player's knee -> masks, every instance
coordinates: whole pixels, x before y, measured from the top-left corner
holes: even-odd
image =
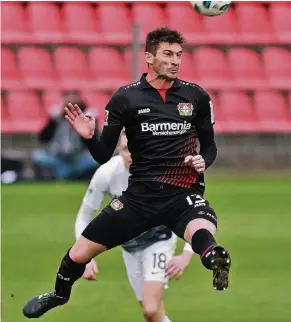
[[[144,301],[142,304],[142,306],[143,314],[146,320],[149,321],[153,320],[158,314],[159,312],[159,306],[157,302],[151,301]]]
[[[87,239],[82,236],[80,236],[80,237],[70,250],[69,255],[72,260],[77,263],[88,263],[92,258],[106,250],[106,247],[100,244],[98,244]]]

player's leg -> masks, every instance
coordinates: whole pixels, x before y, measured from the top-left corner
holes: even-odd
[[[130,206],[121,196],[122,201],[115,199],[96,217],[92,221],[86,228],[79,239],[69,251],[65,255],[59,267],[56,278],[55,288],[52,292],[43,294],[37,297],[32,298],[23,308],[23,313],[26,317],[33,318],[38,318],[49,310],[57,306],[65,304],[69,300],[73,284],[83,275],[86,265],[92,258],[106,250],[122,244],[152,227],[151,224],[144,219],[139,217],[139,213],[134,208],[134,212]]]
[[[167,240],[158,242],[148,247],[142,251],[143,256],[143,273],[144,283],[142,301],[142,308],[145,319],[148,322],[166,322],[171,320],[166,316],[163,301],[164,292],[168,282],[168,278],[166,276],[166,270],[167,264],[174,254],[176,243],[176,237],[173,237]]]
[[[194,252],[200,255],[202,264],[208,269],[213,271],[213,288],[219,290],[225,290],[228,286],[228,276],[231,263],[230,255],[223,245],[218,245],[214,237],[217,227],[217,218],[215,212],[208,202],[198,194],[192,194],[187,196],[179,195],[179,209],[175,209],[175,211],[179,211],[181,215],[177,215],[175,224],[170,227],[178,236],[182,238],[191,245]]]

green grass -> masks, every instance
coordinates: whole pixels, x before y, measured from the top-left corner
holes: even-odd
[[[206,197],[217,211],[219,222],[218,241],[226,245],[232,254],[233,264],[229,291],[220,293],[213,291],[211,273],[203,269],[197,257],[193,258],[191,265],[180,281],[172,282],[166,296],[166,305],[168,314],[174,322],[187,322],[191,321],[204,322],[291,322],[291,258],[290,254],[291,244],[290,232],[291,222],[291,174],[286,174],[236,176],[209,175],[207,182],[207,190]],[[76,214],[86,188],[86,184],[20,184],[2,187],[2,322],[17,322],[26,321],[21,312],[23,304],[31,297],[52,289],[58,264],[66,251],[74,241],[74,223]],[[127,281],[125,270],[119,247],[97,258],[100,271],[98,282],[79,280],[75,286],[71,300],[66,306],[55,309],[41,318],[42,322],[134,322],[143,321],[133,294]],[[181,249],[181,241],[177,249]]]

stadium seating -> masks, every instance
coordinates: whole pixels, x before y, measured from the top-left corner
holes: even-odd
[[[144,50],[140,50],[139,55],[139,67],[138,78],[139,78],[141,74],[147,72],[147,66],[145,60],[145,55]],[[133,70],[132,69],[132,51],[133,50],[129,49],[125,51],[124,56],[124,68],[129,71]],[[130,72],[130,80],[132,80],[132,76]]]
[[[236,88],[243,89],[261,89],[267,87],[267,81],[262,64],[261,65],[260,57],[259,53],[251,49],[241,48],[231,48],[228,52],[228,60],[229,66],[232,71],[234,79],[234,84]]]
[[[7,109],[7,107],[3,96],[1,94],[1,133],[10,133],[12,128],[11,125],[11,119]]]
[[[9,49],[2,46],[1,51],[1,85],[2,89],[9,89],[15,90],[20,89],[24,86],[23,85],[21,81],[20,74],[16,64],[16,61],[14,53]]]
[[[237,23],[238,27],[239,35],[239,42],[247,44],[268,44],[274,41],[271,30],[271,26],[269,20],[266,9],[258,3],[248,2],[238,2],[235,7]]]
[[[161,26],[166,26],[166,21],[164,13],[162,9],[159,5],[154,2],[134,2],[133,4],[132,11],[133,21],[138,22],[140,26],[140,34],[141,42],[144,43],[146,38],[146,34],[152,30]]]
[[[49,114],[49,110],[53,107],[59,105],[61,105],[63,100],[61,91],[57,90],[47,90],[46,92],[45,90],[42,96],[42,106],[47,114]]]
[[[288,113],[285,97],[278,92],[269,92],[256,92],[254,96],[254,101],[256,112],[258,116],[259,123],[259,127],[262,132],[291,132],[291,119]]]
[[[18,54],[19,67],[25,86],[30,89],[38,89],[38,90],[54,88],[57,84],[56,83],[56,78],[53,72],[52,68],[51,57],[48,51],[44,49],[40,48],[28,47],[23,47],[19,49]]]
[[[237,43],[238,34],[237,31],[237,27],[235,19],[234,12],[233,8],[229,8],[223,15],[212,18],[207,17],[203,16],[202,20],[203,26],[204,31],[205,29],[205,40],[207,43],[218,44],[232,44]]]
[[[102,130],[104,124],[105,112],[105,107],[109,101],[110,97],[110,96],[105,94],[101,92],[88,91],[84,91],[80,93],[86,102],[87,102],[88,106],[88,112],[92,114],[96,117],[98,125],[98,130]]]
[[[76,89],[87,89],[91,87],[91,81],[88,67],[86,57],[83,51],[75,47],[68,47],[64,46],[62,47],[58,47],[54,52],[54,59],[55,65],[60,81],[60,87],[67,90]]]
[[[30,42],[32,39],[31,35],[28,29],[27,18],[25,14],[24,8],[20,2],[7,2],[3,1],[5,2],[1,2],[1,42],[5,44],[10,43],[14,43],[21,44]]]
[[[182,55],[182,63],[180,68],[179,77],[182,79],[192,82],[196,82],[196,73],[194,65],[194,62],[191,53],[190,53],[185,50],[184,51]]]
[[[88,55],[90,70],[92,74],[93,80],[93,87],[100,90],[115,90],[123,84],[130,82],[130,77],[129,73],[130,69],[129,70],[124,68],[122,58],[120,52],[112,48],[106,47],[96,47],[89,51]]]
[[[282,89],[291,90],[291,51],[281,48],[270,47],[263,50],[262,55],[264,66],[268,80],[269,86],[276,89]]]
[[[270,6],[270,11],[272,26],[273,31],[274,29],[274,35],[276,42],[279,42],[283,44],[291,44],[291,6],[290,2],[284,2],[276,3],[278,2],[273,2]]]
[[[46,117],[48,108],[62,101],[61,91],[74,89],[81,90],[88,98],[89,105],[96,110],[99,121],[103,123],[103,108],[112,92],[121,86],[132,81],[132,22],[138,22],[141,28],[140,41],[144,44],[146,33],[156,27],[167,25],[182,32],[187,42],[183,55],[179,78],[197,83],[211,92],[215,103],[216,129],[218,133],[235,131],[240,132],[261,130],[272,132],[291,132],[285,119],[291,117],[291,18],[291,3],[280,1],[233,2],[231,8],[224,14],[218,17],[210,18],[197,14],[188,2],[67,2],[47,2],[1,2],[1,66],[1,88],[4,92],[5,101],[1,100],[3,104],[2,113],[2,132],[35,130],[41,120]],[[17,117],[13,96],[22,94],[33,107],[42,103],[43,113],[37,114],[37,109],[31,112],[34,126],[20,126]],[[148,69],[144,57],[144,51],[141,47],[139,58],[139,68],[138,77]],[[229,114],[230,106],[241,99],[240,106],[248,106],[242,109],[232,109]],[[278,117],[273,108],[278,105]],[[271,122],[271,115],[276,118],[277,122]],[[239,122],[235,129],[235,121]],[[268,98],[273,104],[268,103]]]
[[[63,34],[62,21],[60,11],[54,2],[29,2],[27,6],[27,10],[29,25],[30,29],[32,33],[33,42],[38,43],[59,43],[63,41]]]
[[[193,45],[198,44],[204,43],[207,41],[206,34],[203,29],[202,22],[202,16],[196,13],[188,2],[169,2],[166,9],[166,14],[169,27],[177,30],[181,30],[186,40],[187,38],[187,44]],[[184,18],[187,17],[187,19]]]
[[[63,7],[63,13],[65,28],[65,36],[66,42],[80,44],[98,44],[99,40],[100,33],[98,33],[98,29],[99,29],[97,16],[94,11],[93,7],[87,2],[72,2],[64,2]]]
[[[97,16],[99,16],[100,24],[100,37],[99,41],[103,44],[126,45],[130,44],[132,40],[132,25],[130,20],[130,16],[128,10],[125,5],[121,1],[120,3],[114,2],[100,2],[97,8]]]
[[[193,52],[193,59],[195,67],[197,74],[196,78],[198,83],[203,87],[210,89],[215,89],[220,90],[232,88],[234,87],[230,69],[229,70],[226,58],[223,52],[218,49],[214,48],[199,48]]]
[[[45,123],[46,119],[45,112],[41,108],[39,100],[36,94],[32,92],[12,92],[12,91],[7,94],[7,104],[8,112],[12,120],[10,124],[11,128],[9,131],[16,133],[35,133],[41,130]]]
[[[222,121],[221,127],[222,127],[224,133],[252,133],[259,132],[260,130],[257,125],[258,124],[256,115],[252,107],[252,102],[250,96],[242,92],[237,92],[233,91],[231,92],[223,92],[220,96],[220,109]]]

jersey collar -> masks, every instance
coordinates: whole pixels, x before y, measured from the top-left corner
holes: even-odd
[[[141,86],[144,88],[153,88],[147,81],[146,79],[147,73],[146,73],[142,74],[142,75],[140,79]],[[181,82],[178,78],[176,80],[175,78],[173,85],[171,86],[176,88],[181,87]]]

